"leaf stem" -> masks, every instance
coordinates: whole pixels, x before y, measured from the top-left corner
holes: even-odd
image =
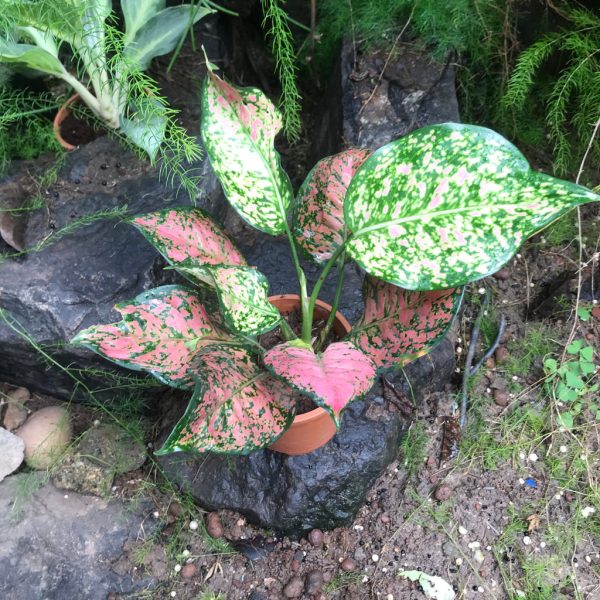
[[[352,236],[350,234],[344,241],[334,252],[324,267],[316,282],[311,294],[308,307],[308,317],[305,321],[303,317],[302,338],[306,343],[311,343],[311,338],[312,326],[315,304],[322,286],[326,279],[331,269],[337,261],[340,256],[345,253],[346,245]]]
[[[337,275],[335,293],[330,314],[329,315],[325,326],[321,332],[314,351],[319,351],[325,343],[333,325],[341,297],[341,292],[342,292],[345,273],[345,268],[344,270],[346,252],[345,251],[340,254],[337,264],[338,271]]]

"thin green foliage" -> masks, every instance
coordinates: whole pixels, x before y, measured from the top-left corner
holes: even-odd
[[[595,124],[600,117],[600,16],[589,10],[571,5],[561,11],[560,16],[564,18],[564,24],[559,31],[548,33],[522,52],[508,81],[506,92],[502,99],[502,105],[505,111],[517,112],[515,118],[517,123],[530,114],[530,98],[535,97],[537,102],[543,101],[546,107],[544,118],[554,150],[554,170],[562,175],[575,167],[590,140]],[[600,141],[596,139],[592,143],[591,151],[596,160],[600,160]],[[551,58],[556,62],[556,68],[548,64]],[[517,129],[514,136],[520,137]]]
[[[300,102],[301,98],[297,84],[297,75],[298,67],[293,42],[293,37],[289,26],[287,12],[283,9],[281,0],[261,0],[262,8],[264,17],[263,26],[267,31],[267,36],[270,41],[273,55],[275,59],[277,72],[282,88],[280,105],[283,111],[284,131],[289,140],[293,141],[298,139],[301,129],[301,107]]]

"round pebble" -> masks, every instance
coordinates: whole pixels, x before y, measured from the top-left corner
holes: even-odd
[[[293,576],[288,582],[283,589],[283,594],[285,598],[298,598],[302,596],[304,589],[304,582],[302,578],[298,576]]]
[[[345,558],[341,563],[341,568],[343,571],[350,572],[354,571],[357,567],[356,563],[353,559],[349,558]]]
[[[195,564],[191,563],[187,563],[189,564],[184,565],[181,571],[181,574],[184,579],[190,579],[194,577],[197,573],[198,570]]]
[[[450,498],[452,494],[452,490],[450,486],[446,484],[443,484],[437,487],[434,495],[436,500],[442,502]]]
[[[194,520],[191,520],[189,524],[189,528],[193,531],[197,530],[198,528],[198,522]]]
[[[318,547],[322,546],[324,538],[323,532],[319,529],[314,529],[309,532],[308,537],[309,541],[312,546]]]

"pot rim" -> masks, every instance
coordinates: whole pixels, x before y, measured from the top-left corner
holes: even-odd
[[[324,408],[317,406],[316,408],[308,412],[294,416],[294,424],[307,424],[320,418],[321,414],[324,412],[329,414]],[[277,300],[295,300],[300,306],[300,296],[297,294],[281,294],[279,295],[269,296],[268,300],[277,307]],[[348,333],[351,329],[351,325],[345,317],[337,310],[335,320],[339,322]],[[325,302],[317,298],[315,305],[325,310],[330,314],[332,310],[332,306]]]
[[[74,150],[76,146],[66,141],[62,136],[60,127],[71,111],[70,106],[74,103],[80,100],[80,93],[75,93],[64,102],[55,115],[53,122],[53,131],[57,140],[62,147],[67,150]]]

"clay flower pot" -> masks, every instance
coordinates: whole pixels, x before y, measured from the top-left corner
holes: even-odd
[[[69,98],[60,108],[56,114],[53,121],[53,129],[55,137],[61,146],[67,151],[74,150],[76,146],[68,142],[62,137],[61,130],[61,126],[62,124],[71,112],[70,106],[80,100],[80,96],[77,92]]]
[[[296,416],[291,426],[277,441],[270,445],[269,449],[289,455],[300,455],[309,453],[327,443],[336,433],[336,427],[328,412],[322,408],[318,407],[314,410]],[[300,296],[293,294],[273,296],[268,299],[284,315],[291,313],[300,306]],[[341,313],[337,312],[332,329],[341,339],[350,331],[351,326]],[[319,319],[327,319],[332,309],[330,305],[317,299],[313,316]]]

